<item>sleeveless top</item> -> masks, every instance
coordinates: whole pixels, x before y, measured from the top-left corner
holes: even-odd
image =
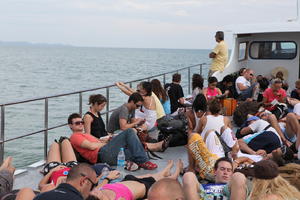
[[[161,98],[160,101],[164,109],[166,115],[167,114],[171,114],[171,109],[170,100],[168,99],[164,102],[163,103]]]
[[[207,120],[206,124],[201,134],[201,135],[204,139],[204,137],[207,131],[213,129],[217,131],[219,134],[221,131],[222,126],[224,126],[224,116],[222,115],[215,116],[211,115],[208,115],[206,116]]]
[[[91,135],[92,135],[96,137],[96,138],[100,138],[101,137],[106,136],[108,135],[106,129],[105,130],[105,125],[99,111],[98,113],[97,113],[99,117],[95,116],[94,114],[89,111],[86,114],[90,115],[93,119],[93,122],[91,124],[91,131],[90,129]]]
[[[213,90],[208,87],[207,89],[207,93],[206,94],[207,100],[211,100],[212,98],[213,97],[218,95],[218,89],[216,88]]]
[[[136,109],[135,112],[135,117],[137,118],[141,118],[146,120],[145,124],[147,125],[147,129],[149,130],[153,128],[155,125],[157,118],[157,114],[156,110],[152,110],[148,109],[143,106],[139,109]],[[151,99],[150,106],[148,107],[151,107],[152,101],[152,97]]]
[[[166,115],[162,104],[158,98],[155,94],[153,91],[151,96],[154,98],[156,106],[156,113],[157,117],[155,118],[159,119],[165,116]]]

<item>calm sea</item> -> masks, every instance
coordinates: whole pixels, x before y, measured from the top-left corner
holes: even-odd
[[[99,87],[112,84],[117,81],[128,81],[154,75],[192,65],[202,63],[209,63],[208,54],[210,50],[144,49],[112,48],[59,47],[19,46],[0,46],[0,70],[1,84],[0,103],[5,103],[81,90]],[[44,125],[44,101],[37,101],[35,102],[5,107],[5,140],[28,133],[43,129]],[[30,164],[43,158],[43,133],[40,134],[5,143],[5,156],[10,155],[14,157],[14,164],[18,167],[24,166]],[[68,115],[74,112],[78,112],[78,95],[71,95],[71,96],[49,99],[49,127],[65,123]],[[112,101],[111,108],[116,107],[127,100],[126,96],[120,93],[119,89],[113,88],[110,92],[110,97]],[[52,143],[54,139],[62,135],[67,136],[71,133],[67,126],[49,131],[49,143]],[[105,95],[105,90],[101,90],[83,94],[83,113],[87,110],[88,96],[93,93],[101,93]],[[183,85],[187,86],[187,71],[182,73],[183,77]],[[171,75],[167,75],[167,81],[171,82]],[[199,73],[199,69],[196,68],[192,73]],[[204,68],[202,73],[207,74],[207,68]]]

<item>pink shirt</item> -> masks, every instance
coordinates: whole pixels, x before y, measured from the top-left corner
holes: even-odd
[[[214,97],[218,95],[218,89],[217,88],[213,89],[213,90],[208,87],[207,89],[207,93],[206,94],[207,100],[210,100]]]
[[[286,92],[285,90],[281,88],[277,93],[277,95],[275,95],[272,89],[273,88],[268,88],[264,91],[263,96],[263,97],[267,99],[266,103],[270,103],[275,99],[279,101],[280,103],[280,99],[284,99],[286,96]],[[270,106],[265,108],[270,111],[271,111],[275,109],[275,107],[274,106]]]

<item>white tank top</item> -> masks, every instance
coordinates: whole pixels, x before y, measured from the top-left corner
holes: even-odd
[[[220,133],[221,131],[222,126],[224,126],[224,116],[222,115],[215,116],[211,115],[208,115],[206,116],[207,120],[206,125],[203,130],[201,134],[202,137],[204,138],[206,132],[209,130],[213,129]]]

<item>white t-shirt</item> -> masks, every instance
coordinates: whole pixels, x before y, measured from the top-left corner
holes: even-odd
[[[242,93],[241,92],[241,91],[238,87],[238,83],[240,83],[244,86],[250,87],[251,85],[250,81],[249,81],[243,76],[239,76],[236,80],[235,86],[238,94]]]
[[[215,154],[219,157],[224,157],[225,155],[225,153],[217,135],[216,136],[215,132],[211,132],[207,137],[205,142],[207,147],[211,153]],[[221,136],[224,142],[225,142],[231,149],[236,142],[236,140],[237,139],[233,138],[232,131],[230,128],[226,128],[228,129],[225,129]]]
[[[267,121],[260,119],[258,120],[257,120],[252,123],[248,126],[254,133],[261,132],[268,126],[270,125]],[[277,132],[273,127],[269,127],[267,130],[267,131],[271,131],[276,134],[282,144],[281,138],[279,134]],[[249,137],[251,137],[251,133],[250,135],[248,135],[242,138],[247,139]]]
[[[300,116],[300,103],[297,103],[294,107],[293,111],[295,114]]]

